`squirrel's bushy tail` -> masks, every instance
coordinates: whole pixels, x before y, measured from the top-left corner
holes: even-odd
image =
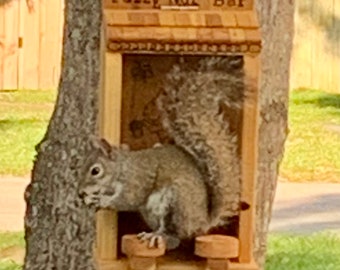
[[[232,130],[230,123],[234,116],[229,113],[241,112],[244,90],[243,58],[238,56],[229,56],[227,57],[203,57],[198,61],[193,58],[189,58],[174,66],[165,79],[163,92],[158,99],[158,104],[162,109],[164,127],[173,138],[176,144],[190,154],[195,160],[204,177],[209,197],[209,208],[211,220],[215,225],[224,217],[239,215],[241,181],[237,131]]]

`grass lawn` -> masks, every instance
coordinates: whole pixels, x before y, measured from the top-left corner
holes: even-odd
[[[340,270],[340,237],[338,234],[324,233],[320,233],[308,236],[271,235],[269,238],[266,267],[265,270]],[[21,269],[22,257],[19,263],[16,255],[8,252],[11,251],[18,254],[18,250],[22,251],[24,247],[23,234],[21,233],[0,233],[0,270],[16,270]]]
[[[291,91],[289,113],[289,127],[290,131],[286,145],[285,155],[280,170],[280,175],[290,181],[313,181],[336,182],[340,183],[340,158],[339,154],[340,144],[340,95],[311,90],[297,90],[292,92]]]
[[[46,130],[47,124],[53,109],[54,101],[56,97],[56,91],[24,91],[0,91],[0,175],[29,175],[32,165],[32,161],[35,155],[34,147],[42,138]]]
[[[268,245],[267,260],[265,270],[340,270],[340,236],[337,234],[323,233],[319,233],[308,236],[299,236],[277,235],[270,235]]]
[[[17,270],[22,269],[21,265],[23,261],[24,249],[25,245],[23,235],[23,233],[0,233],[0,270]]]
[[[340,182],[340,160],[339,156],[340,142],[340,95],[333,94],[312,90],[298,90],[291,92],[289,114],[290,133],[288,137],[284,159],[281,165],[280,175],[290,181],[311,181]],[[56,91],[29,91],[23,90],[11,92],[0,92],[0,175],[28,175],[32,166],[32,161],[35,154],[34,146],[41,140],[44,134],[53,109],[53,105],[56,97]]]

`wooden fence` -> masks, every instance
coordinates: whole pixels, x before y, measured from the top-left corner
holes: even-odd
[[[306,87],[340,93],[340,0],[296,0],[295,25],[295,30],[294,47],[291,68],[291,89]]]
[[[59,79],[62,39],[63,17],[63,0],[35,0],[33,10],[28,8],[25,0],[12,0],[0,1],[0,89],[51,89],[57,87]]]
[[[62,39],[63,13],[63,0],[34,0],[34,11],[29,12],[25,0],[0,0],[0,82],[0,89],[47,89],[56,88],[59,80]],[[293,54],[291,68],[291,89],[306,87],[325,90],[340,93],[340,0],[296,0],[296,7],[295,18],[296,24]],[[6,5],[1,5],[5,1]]]

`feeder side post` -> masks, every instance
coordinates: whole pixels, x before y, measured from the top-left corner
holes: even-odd
[[[248,202],[251,207],[247,211],[242,211],[240,215],[239,226],[240,251],[239,260],[242,263],[249,263],[253,261],[253,243],[255,228],[256,193],[257,162],[258,146],[258,131],[259,123],[258,119],[259,107],[259,80],[260,60],[259,55],[247,54],[244,57],[245,82],[248,89],[246,93],[243,110],[242,145],[242,159],[241,163],[242,169],[242,201]]]
[[[121,127],[121,114],[122,92],[122,54],[118,53],[113,53],[107,52],[104,48],[104,54],[102,66],[102,82],[100,95],[99,116],[99,134],[114,145],[120,145]],[[117,260],[118,217],[116,212],[111,210],[100,210],[97,214],[97,238],[96,245],[97,243],[96,255],[99,260]]]

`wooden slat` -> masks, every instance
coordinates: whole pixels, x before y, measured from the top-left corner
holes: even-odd
[[[191,24],[191,19],[188,13],[186,13],[176,12],[175,14],[174,12],[174,17],[176,24],[176,26],[183,27],[190,26]]]
[[[338,21],[334,18],[339,18],[339,9],[337,15],[335,9],[337,1],[316,1],[315,0],[313,12],[315,13],[315,21],[313,20],[319,30],[313,32],[313,37],[312,44],[313,42],[312,61],[312,67],[311,72],[313,75],[311,85],[315,86],[315,88],[327,90],[334,89],[333,81],[339,80],[339,72],[336,77],[333,77],[333,70],[339,70],[339,55],[336,54],[336,48],[340,46],[339,39]],[[324,63],[325,59],[324,52],[325,52],[325,46],[330,60],[327,65],[317,64],[320,63]],[[337,87],[340,83],[336,83]],[[339,89],[337,89],[339,94],[340,93]]]
[[[107,41],[126,41],[145,42],[149,41],[158,42],[191,42],[198,43],[196,42],[217,43],[223,42],[228,44],[235,43],[241,43],[245,42],[260,43],[260,33],[256,30],[233,29],[219,28],[196,28],[168,27],[107,27]]]
[[[237,25],[237,23],[236,18],[234,13],[230,13],[226,14],[225,13],[222,17],[221,15],[222,21],[222,23],[224,27],[236,27]]]
[[[245,29],[236,29],[230,28],[229,31],[230,42],[235,43],[241,43],[246,41]]]
[[[185,41],[190,41],[194,42],[197,41],[197,38],[195,29],[191,28],[192,29],[182,28],[172,28],[172,38],[178,42]]]
[[[250,20],[249,24],[250,22],[249,26],[251,27],[255,27],[253,28],[259,27],[260,24],[259,23],[258,17],[256,12],[252,11],[250,12],[251,16],[250,14]]]
[[[239,11],[241,12],[235,12],[235,14],[238,28],[239,27],[249,27],[251,24],[251,18],[252,12],[244,11],[245,12]]]
[[[23,42],[23,68],[22,72],[23,76],[22,81],[23,87],[27,89],[38,89],[39,85],[39,52],[40,48],[39,43],[39,25],[40,1],[35,1],[34,4],[35,4],[34,11],[29,12],[27,6],[24,7],[24,19]]]
[[[212,14],[206,14],[205,16],[206,26],[209,27],[221,27],[223,26],[222,22],[221,15],[223,16],[222,14],[214,13]]]
[[[17,89],[18,85],[17,81],[18,77],[18,36],[19,24],[18,26],[19,18],[19,5],[18,1],[12,1],[4,5],[4,34],[5,32],[4,41],[4,47],[3,70],[3,89]]]
[[[123,29],[123,33],[122,38],[125,40],[136,40],[140,39],[141,35],[144,32],[140,31],[139,30],[139,29],[135,27],[125,27],[121,29]]]
[[[121,125],[121,113],[122,91],[122,54],[106,53],[102,60],[102,86],[100,100],[100,135],[108,140],[111,144],[120,145]],[[109,210],[102,210],[97,213],[97,254],[100,260],[113,260],[117,258],[117,236],[118,232],[117,223],[117,213]],[[102,45],[104,41],[102,38]]]
[[[250,42],[257,42],[261,41],[261,35],[259,30],[258,29],[254,30],[256,29],[246,29],[245,32],[245,36],[247,41]]]
[[[176,22],[172,13],[168,12],[163,13],[159,14],[159,19],[161,27],[162,26],[175,26],[176,24]]]
[[[22,45],[18,50],[18,89],[22,89],[25,88],[24,85],[24,48]],[[27,7],[27,5],[25,1],[19,1],[19,25],[18,34],[19,38],[23,41],[25,25],[25,14]]]
[[[191,22],[193,27],[201,27],[205,25],[205,14],[200,13],[196,12],[194,13],[189,13],[190,19]]]
[[[258,118],[259,110],[258,85],[260,65],[259,56],[244,55],[244,59],[245,81],[248,89],[244,103],[243,112],[242,145],[242,201],[248,202],[251,206],[250,209],[241,212],[240,217],[239,234],[240,246],[239,261],[242,263],[250,263],[253,259],[253,240],[255,229],[256,191],[257,163],[258,141],[258,127],[259,123]]]
[[[107,10],[104,12],[106,20],[108,26],[142,26],[149,25],[147,26],[178,27],[227,27],[238,28],[258,28],[258,23],[256,17],[252,12],[246,11],[239,12],[233,11],[205,11],[190,12],[188,11],[154,11],[154,10],[147,12],[144,10],[131,10],[127,11],[121,10]]]
[[[340,64],[339,57],[333,57],[333,62],[332,67],[333,65],[331,76],[330,87],[327,89],[335,92],[340,93],[340,82],[339,78],[340,70]],[[334,18],[340,18],[340,1],[333,1],[334,5],[333,10],[333,14]],[[340,44],[338,43],[337,42],[337,46],[333,46],[332,51],[332,55],[340,56]],[[338,31],[336,26],[337,20],[333,20],[333,31]]]
[[[145,16],[145,23],[143,23],[147,26],[159,26],[160,24],[159,19],[159,15],[156,13],[147,13],[147,16]]]
[[[54,79],[53,79],[55,83],[55,88],[57,88],[60,80],[61,70],[61,63],[63,46],[64,22],[64,9],[65,1],[59,1],[59,19],[60,27],[56,36],[58,36],[57,47],[57,53],[56,58],[58,59],[58,63],[55,66]]]
[[[61,6],[59,0],[40,0],[40,10],[39,37],[40,35],[39,42],[39,87],[41,89],[51,89],[56,88],[59,80],[57,72],[58,67],[60,64],[60,54],[59,50],[61,49],[60,44],[60,35],[57,33],[60,33],[62,27],[60,18],[61,12]]]
[[[198,28],[197,31],[197,39],[200,41],[207,40],[211,40],[212,42],[213,38],[213,30],[210,28]]]
[[[157,38],[161,40],[165,40],[169,38],[170,36],[171,38],[171,35],[170,28],[163,28],[159,27],[154,29],[153,28],[154,34]]]
[[[129,25],[130,22],[129,17],[130,16],[126,11],[122,11],[108,10],[109,11],[105,11],[105,20],[108,26],[109,25]],[[130,14],[131,12],[128,13]]]
[[[4,12],[5,14],[4,6],[1,6],[0,4],[0,90],[3,89],[4,72],[3,70],[4,62],[3,60],[5,56],[5,34],[4,29],[5,31],[4,20]]]
[[[106,36],[108,40],[113,39],[111,40],[116,40],[121,39],[121,38],[123,35],[123,28],[121,27],[110,27],[110,26],[106,28]]]
[[[226,42],[230,40],[230,37],[228,29],[222,28],[218,29],[214,29],[213,34],[213,40],[216,42],[222,42],[226,43],[228,43]]]
[[[49,28],[51,22],[47,16],[47,1],[48,1],[48,5],[53,4],[54,1],[40,0],[39,11],[39,65],[38,72],[39,70],[38,79],[38,86],[40,89],[44,89],[44,85],[49,78],[49,64],[53,58],[53,54],[50,53],[48,41],[50,29]]]
[[[145,23],[145,16],[148,14],[144,13],[138,13],[128,12],[127,14],[129,22],[129,25],[144,25]]]

